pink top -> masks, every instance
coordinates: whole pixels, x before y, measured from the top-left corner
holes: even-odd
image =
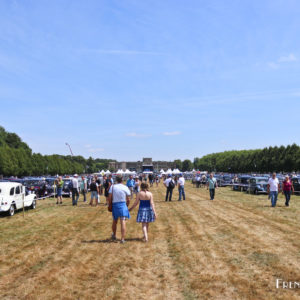
[[[283,191],[291,191],[292,185],[291,181],[290,180],[288,181],[284,180],[283,183]]]

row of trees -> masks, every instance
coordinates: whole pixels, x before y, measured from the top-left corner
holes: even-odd
[[[58,174],[70,174],[87,172],[88,173],[92,173],[102,169],[107,169],[110,160],[106,159],[94,159],[91,157],[87,159],[81,156],[44,155],[37,153],[32,153],[32,151],[28,145],[22,141],[20,137],[14,133],[9,133],[2,127],[0,127],[0,174],[6,176],[19,176],[33,175],[33,176],[49,174],[53,175]]]
[[[295,144],[278,147],[270,147],[262,149],[252,150],[231,151],[227,151],[219,153],[215,153],[204,156],[201,158],[194,158],[194,165],[195,169],[212,171],[238,173],[255,172],[259,173],[270,172],[274,171],[279,172],[291,172],[300,170],[300,147]]]
[[[95,159],[91,158],[87,159],[81,156],[73,156],[51,155],[32,154],[23,149],[18,149],[10,148],[6,146],[0,148],[0,174],[6,176],[35,176],[48,174],[52,175],[61,174],[88,173],[96,172],[102,169],[107,169],[109,160],[101,159]]]
[[[4,128],[0,126],[0,174],[6,176],[19,176],[52,174],[50,175],[61,174],[86,173],[91,173],[108,168],[109,159],[94,159],[91,157],[87,159],[81,156],[43,155],[37,153],[33,153],[29,146],[21,140],[19,136],[14,133],[6,132]],[[228,151],[206,155],[201,158],[195,158],[193,162],[187,159],[183,161],[178,159],[174,161],[174,165],[179,169],[183,171],[189,171],[193,169],[200,170],[237,173],[256,172],[269,172],[276,171],[291,172],[300,170],[300,147],[295,144],[284,147],[270,147],[262,149],[252,150]]]

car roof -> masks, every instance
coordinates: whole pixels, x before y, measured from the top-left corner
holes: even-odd
[[[0,182],[0,189],[4,190],[9,189],[13,187],[20,186],[21,184],[22,183],[14,182]]]

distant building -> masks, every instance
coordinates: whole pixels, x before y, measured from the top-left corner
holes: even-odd
[[[175,168],[175,164],[173,162],[163,161],[152,161],[152,158],[143,158],[143,160],[142,161],[132,162],[109,162],[109,169],[115,172],[121,168],[124,172],[127,168],[131,171],[141,172],[146,171],[154,171],[158,172],[162,169],[166,170],[170,168],[173,169]]]

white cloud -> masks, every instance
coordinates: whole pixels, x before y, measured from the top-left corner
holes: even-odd
[[[134,132],[129,132],[131,133],[126,133],[126,136],[131,137],[142,138],[146,137],[150,137],[152,135],[146,134],[141,134]]]
[[[290,53],[290,54],[286,56],[282,56],[277,59],[277,61],[271,62],[268,63],[268,66],[273,69],[277,69],[282,65],[286,63],[289,63],[298,61],[297,57],[292,53]]]
[[[165,55],[165,53],[152,51],[148,51],[132,50],[126,50],[110,49],[104,50],[106,49],[81,49],[78,51],[83,52],[87,52],[100,54],[117,55]]]
[[[283,56],[278,59],[278,62],[291,62],[296,61],[298,60],[293,53],[291,53],[287,56]]]
[[[103,148],[89,148],[88,151],[92,153],[101,152],[105,151],[104,150]]]
[[[102,152],[105,150],[102,148],[93,147],[92,145],[88,144],[87,144],[83,147],[87,148],[87,151],[93,153]]]
[[[274,69],[278,69],[279,68],[279,64],[273,62],[269,62],[268,65],[270,68]]]
[[[168,136],[172,136],[179,135],[182,133],[179,131],[175,131],[171,132],[164,132],[163,135]]]

